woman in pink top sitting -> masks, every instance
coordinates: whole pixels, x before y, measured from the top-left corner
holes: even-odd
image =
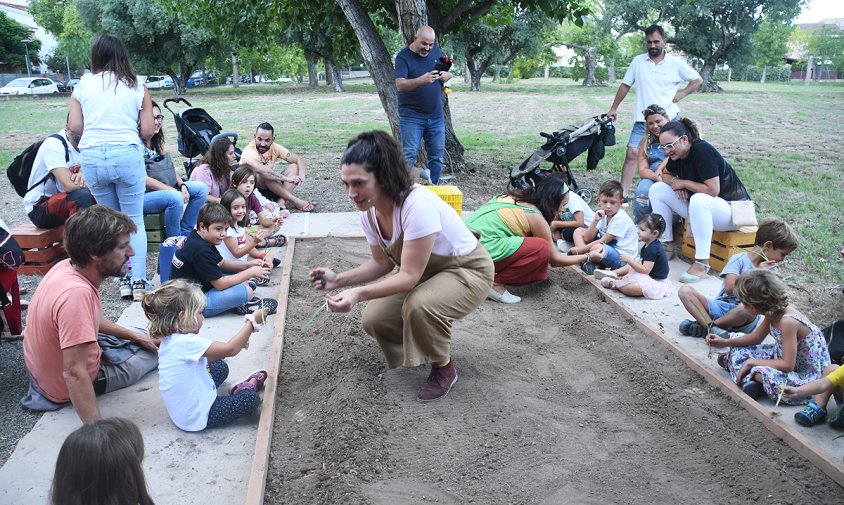
[[[208,188],[208,194],[205,201],[219,203],[223,193],[231,187],[232,167],[235,161],[234,145],[228,137],[221,137],[212,142],[201,163],[195,167],[190,176],[190,181],[197,181],[205,183]]]

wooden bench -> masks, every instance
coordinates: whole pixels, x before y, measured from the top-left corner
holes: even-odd
[[[709,264],[711,268],[720,272],[724,269],[730,257],[736,254],[752,249],[755,243],[757,226],[745,226],[736,231],[714,231],[711,244]],[[684,234],[683,239],[682,254],[688,258],[694,260],[695,248],[694,238],[688,236]]]
[[[65,251],[62,243],[64,226],[51,229],[38,228],[29,222],[18,226],[12,230],[12,234],[24,253],[24,264],[18,269],[18,273],[24,275],[45,275],[53,266],[66,257]]]

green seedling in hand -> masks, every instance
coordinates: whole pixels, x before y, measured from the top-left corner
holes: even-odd
[[[780,383],[778,395],[772,412],[771,413],[772,418],[773,417],[781,414],[777,411],[777,409],[779,404],[783,396],[785,389],[785,385]]]
[[[714,324],[711,318],[708,313],[700,304],[697,299],[692,299],[691,303],[695,313],[694,315],[702,321],[703,321],[706,327],[706,331],[707,335],[711,333],[712,328]],[[712,358],[712,346],[707,339],[708,349],[707,358],[710,359]]]

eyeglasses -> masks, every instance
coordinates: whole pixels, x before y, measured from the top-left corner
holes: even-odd
[[[686,135],[682,135],[676,139],[672,142],[663,145],[659,145],[658,148],[659,149],[666,152],[675,150],[675,145]]]
[[[154,116],[154,120],[160,122],[162,122],[164,118],[164,115],[159,114],[159,115]]]

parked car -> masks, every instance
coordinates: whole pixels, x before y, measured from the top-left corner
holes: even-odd
[[[21,77],[13,80],[0,89],[0,95],[42,94],[59,93],[59,90],[55,82],[50,79],[41,77]]]
[[[173,80],[169,76],[161,75],[157,75],[153,76],[147,76],[145,83],[148,89],[152,89],[173,88]]]
[[[66,86],[63,82],[59,81],[53,81],[57,87],[58,91],[62,93],[67,92],[67,90]]]
[[[74,88],[79,83],[80,79],[75,78],[70,80],[66,83],[66,87],[68,92],[73,92]]]
[[[191,76],[187,81],[187,86],[202,86],[210,84],[217,84],[217,76],[213,71],[209,72],[205,72],[203,76],[203,71],[197,71],[191,75]]]

